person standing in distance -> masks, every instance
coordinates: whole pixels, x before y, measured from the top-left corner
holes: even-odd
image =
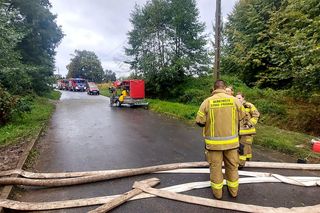
[[[240,142],[239,153],[239,157],[240,163],[239,161],[240,167],[238,168],[241,168],[245,166],[246,161],[250,161],[252,158],[252,149],[253,137],[256,133],[255,125],[256,125],[260,116],[260,114],[256,107],[251,103],[246,101],[245,98],[244,94],[240,92],[238,92],[236,96],[236,97],[242,104],[245,110],[246,114],[244,120],[240,124]]]
[[[239,141],[238,130],[239,123],[244,118],[245,114],[242,104],[234,97],[227,94],[225,82],[221,80],[217,80],[214,85],[214,90],[211,97],[204,100],[199,109],[196,119],[196,123],[201,127],[203,127],[203,132],[205,143],[205,151],[206,159],[210,166],[210,178],[212,191],[215,198],[220,199],[222,198],[223,193],[222,189],[223,185],[222,162],[224,161],[225,169],[225,173],[229,194],[233,197],[237,197],[238,193],[239,180],[238,169],[239,157],[238,153]]]

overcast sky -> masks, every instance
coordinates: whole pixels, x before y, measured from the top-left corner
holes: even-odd
[[[53,13],[58,15],[57,20],[58,25],[61,25],[65,36],[57,49],[56,62],[57,71],[54,73],[61,73],[64,77],[67,73],[66,65],[69,63],[75,49],[94,51],[98,56],[102,63],[103,69],[110,69],[116,73],[117,77],[130,75],[129,65],[122,63],[126,57],[124,53],[124,47],[127,43],[127,32],[131,29],[131,25],[129,21],[130,14],[135,4],[143,5],[148,0],[51,0]],[[206,26],[206,33],[212,33],[212,24],[214,20],[215,10],[215,0],[197,0],[197,4],[200,12],[200,21],[205,22]],[[225,18],[231,11],[234,5],[237,0],[222,0],[222,13]]]

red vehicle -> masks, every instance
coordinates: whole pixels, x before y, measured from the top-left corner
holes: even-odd
[[[86,80],[81,78],[71,78],[70,80],[69,78],[68,90],[73,91],[79,91],[84,92],[86,89]]]
[[[69,81],[66,79],[62,79],[58,80],[58,89],[61,90],[67,90],[68,88]]]
[[[114,88],[109,89],[111,94],[110,99],[110,106],[115,106],[113,105],[119,106],[124,105],[122,106],[127,106],[131,107],[136,106],[148,106],[148,104],[145,100],[145,85],[144,80],[125,80],[120,82],[118,81],[114,82]]]
[[[100,92],[98,86],[93,82],[87,82],[86,90],[88,95],[99,95]]]

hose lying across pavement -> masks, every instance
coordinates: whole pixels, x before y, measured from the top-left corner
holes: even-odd
[[[156,196],[173,200],[183,202],[200,205],[205,206],[218,208],[246,212],[250,212],[255,213],[259,212],[280,213],[292,213],[297,212],[295,213],[306,212],[320,212],[320,205],[311,206],[305,207],[283,208],[284,207],[277,208],[271,207],[267,207],[255,205],[237,203],[210,199],[206,198],[191,196],[163,190],[156,189],[149,186],[145,184],[140,182],[135,184],[133,188],[141,190],[145,192]]]
[[[44,179],[67,178],[71,178],[89,176],[95,176],[100,175],[112,179],[112,176],[117,176],[126,177],[137,175],[152,173],[162,171],[178,169],[185,168],[195,168],[208,167],[208,162],[189,162],[187,163],[178,163],[168,164],[153,166],[138,168],[131,169],[109,170],[96,171],[78,172],[52,173],[35,173],[22,170],[16,170],[0,171],[0,177],[9,176],[13,174],[17,174],[23,177],[31,179]],[[320,170],[320,164],[305,164],[289,163],[267,162],[254,162],[246,162],[246,168],[260,168],[281,169],[304,170]],[[102,179],[103,180],[109,180],[107,179]],[[114,178],[120,178],[116,177]]]
[[[104,175],[114,175],[115,173],[119,173],[123,175],[127,174],[127,176],[122,176],[125,177],[151,173],[161,171],[177,169],[182,168],[195,168],[208,167],[208,162],[188,162],[186,163],[178,163],[168,164],[153,166],[138,168],[129,169],[111,170],[94,171],[80,172],[53,173],[34,173],[21,170],[11,170],[0,172],[0,177],[4,176],[8,176],[14,174],[19,174],[20,176],[32,179],[36,179],[65,178],[69,178],[89,176]],[[320,171],[320,165],[319,168]]]
[[[161,165],[141,168],[114,170],[88,172],[54,173],[33,173],[20,170],[16,170],[0,172],[0,176],[7,176],[13,174],[19,174],[28,178],[16,178],[4,177],[0,178],[0,184],[13,184],[22,185],[45,186],[63,186],[86,183],[131,176],[157,172],[166,173],[209,173],[208,168],[200,169],[187,169],[185,168],[208,167],[207,162],[196,162],[194,163],[181,163]],[[31,203],[0,199],[0,206],[6,208],[18,210],[48,210],[66,208],[89,206],[93,205],[104,204],[119,195],[114,196],[98,197],[94,198],[53,202]],[[240,178],[240,184],[248,183],[279,182],[301,186],[320,186],[320,177],[288,177],[276,174],[244,171],[239,171],[239,175],[253,176],[249,178]],[[273,168],[277,168],[311,170],[320,170],[320,164],[299,164],[256,162],[247,162],[246,167]],[[194,189],[209,187],[211,182],[206,181],[204,182],[197,182],[184,184],[168,187],[161,189],[171,192],[182,192]],[[311,207],[295,208],[295,212],[320,212],[320,208]],[[198,198],[194,203],[201,205],[201,202],[205,200],[216,203],[219,201],[202,198]],[[143,193],[130,200],[152,197],[150,194]],[[272,211],[279,208],[265,207],[273,209],[271,212],[280,212],[278,211]],[[235,204],[230,202],[221,201],[223,203]],[[29,178],[44,178],[42,179],[27,179]],[[286,208],[281,208],[281,210],[289,210]],[[63,178],[61,179],[50,179],[52,178]],[[193,200],[196,198],[191,196]],[[156,192],[151,188],[153,192]],[[213,207],[219,207],[219,205]]]
[[[112,196],[108,196],[91,198],[72,200],[63,201],[47,202],[22,202],[10,200],[6,200],[0,199],[0,206],[5,208],[24,211],[47,210],[61,209],[99,205],[106,203],[112,199],[120,195],[114,195]],[[194,189],[198,189],[210,187],[210,181],[206,181],[202,182],[194,182],[177,185],[172,186],[160,189],[167,191],[176,193],[189,191]],[[247,178],[240,178],[239,181],[240,184],[265,183],[276,183],[281,181],[273,177],[251,177]],[[320,177],[288,177],[300,182],[320,180]],[[146,198],[154,197],[156,196],[144,193],[142,194],[130,199],[131,200],[145,199]]]

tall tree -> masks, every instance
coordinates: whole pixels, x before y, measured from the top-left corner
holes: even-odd
[[[18,45],[21,53],[23,62],[29,64],[33,64],[42,66],[53,67],[54,65],[55,48],[59,45],[59,43],[63,36],[61,28],[56,24],[56,15],[54,15],[49,11],[52,6],[48,0],[7,0],[8,3],[10,3],[10,8],[17,9],[24,18],[22,23],[22,27],[27,31],[26,35]]]
[[[4,4],[4,0],[0,0],[0,27],[1,31],[0,42],[0,87],[1,85],[5,88],[12,94],[23,94],[31,91],[31,81],[30,77],[26,73],[27,66],[23,65],[20,60],[21,58],[20,53],[17,49],[17,45],[23,38],[25,34],[22,30],[16,25],[22,21],[22,17],[18,10],[14,9],[8,11],[8,5]]]
[[[310,95],[312,91],[320,91],[320,63],[318,59],[319,51],[319,32],[320,2],[316,0],[241,0],[236,5],[233,12],[230,16],[224,32],[227,39],[223,57],[223,67],[225,72],[233,73],[239,75],[244,81],[250,85],[257,85],[263,87],[270,87],[278,89],[289,88],[295,88]]]
[[[24,31],[25,33],[24,37],[18,42],[16,48],[20,54],[22,63],[30,67],[26,70],[31,79],[33,89],[38,93],[42,92],[49,89],[48,85],[53,74],[55,50],[63,36],[61,28],[56,23],[56,16],[50,12],[51,5],[49,0],[5,0],[6,5],[8,5],[8,11],[13,11],[17,10],[21,16],[21,21],[15,22],[16,26],[20,31]]]
[[[102,81],[104,77],[104,72],[100,61],[96,54],[94,52],[90,51],[82,50],[84,51],[76,50],[75,49],[75,54],[71,61],[67,66],[68,72],[67,77],[70,78],[84,78],[90,81],[98,82],[98,83],[102,82]]]
[[[267,72],[262,74],[263,79],[261,79],[259,83],[263,85],[270,85],[280,87],[287,85],[308,94],[312,94],[313,91],[320,91],[320,63],[319,59],[320,51],[320,2],[317,0],[288,0],[282,6],[278,12],[274,14],[270,20],[269,31],[269,46],[272,47],[271,61],[273,66],[268,67]]]
[[[227,40],[226,45],[224,48],[222,63],[225,72],[236,73],[241,77],[243,81],[252,86],[258,81],[260,72],[264,72],[265,67],[269,66],[270,58],[268,43],[269,38],[268,35],[268,25],[271,15],[278,10],[281,4],[282,0],[240,0],[235,6],[233,11],[229,17],[224,32]]]
[[[198,21],[199,12],[197,8],[194,0],[153,0],[146,3],[143,7],[135,6],[130,18],[133,28],[128,34],[129,46],[126,50],[126,54],[133,59],[129,62],[132,68],[135,76],[140,76],[146,78],[148,95],[168,96],[173,87],[183,81],[185,76],[194,75],[200,75],[204,73],[208,70],[208,56],[204,47],[206,43],[205,37],[203,34],[204,28],[204,24]]]
[[[170,24],[173,30],[173,35],[172,35],[174,42],[174,56],[173,63],[178,64],[177,69],[181,69],[182,74],[193,75],[200,75],[207,71],[209,61],[205,46],[207,44],[206,37],[203,33],[205,28],[205,24],[199,21],[199,11],[196,4],[196,1],[192,0],[184,1],[186,0],[170,0],[170,14],[172,14],[172,19]]]

